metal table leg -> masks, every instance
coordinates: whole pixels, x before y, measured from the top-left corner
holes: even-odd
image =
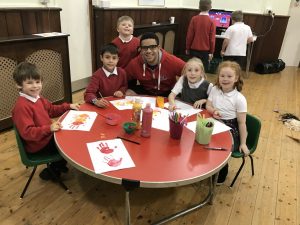
[[[176,213],[172,215],[162,219],[157,222],[156,222],[151,225],[160,225],[171,221],[185,215],[198,209],[208,204],[212,204],[213,200],[214,192],[218,174],[215,175],[209,178],[210,179],[209,183],[209,190],[207,195],[204,200],[197,204],[190,207],[186,209]]]

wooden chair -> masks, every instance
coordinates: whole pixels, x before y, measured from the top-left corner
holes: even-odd
[[[35,153],[27,153],[24,146],[23,141],[16,127],[14,125],[14,129],[20,156],[22,162],[26,167],[26,168],[30,167],[34,167],[29,178],[22,192],[20,197],[21,199],[23,198],[30,183],[34,175],[38,165],[41,165],[46,164],[50,172],[55,180],[59,182],[59,183],[65,190],[69,192],[69,190],[61,180],[54,172],[52,168],[50,167],[50,163],[58,161],[62,159],[61,155],[58,153],[39,152]]]
[[[249,114],[247,114],[246,119],[247,132],[248,132],[246,143],[250,152],[249,156],[251,161],[252,176],[254,176],[254,165],[252,155],[255,151],[257,147],[258,142],[261,128],[261,123],[259,119]],[[245,163],[245,159],[244,154],[238,151],[234,151],[231,156],[235,158],[242,158],[242,163],[231,184],[230,187],[233,187],[234,184],[241,171],[242,170]]]

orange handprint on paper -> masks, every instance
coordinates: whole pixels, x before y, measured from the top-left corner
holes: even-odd
[[[69,127],[72,129],[76,129],[80,126],[85,124],[87,120],[88,119],[90,118],[88,114],[81,114],[74,116],[74,120],[73,121],[70,125]]]

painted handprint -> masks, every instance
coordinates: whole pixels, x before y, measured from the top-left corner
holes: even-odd
[[[76,129],[80,126],[86,123],[87,119],[89,119],[90,118],[88,114],[80,114],[75,116],[74,115],[74,119],[73,122],[68,126],[72,129]]]
[[[113,152],[113,149],[110,149],[107,143],[105,143],[101,142],[97,148],[99,151],[100,149],[100,152],[105,154],[109,154]]]
[[[117,106],[128,106],[133,104],[133,101],[131,100],[123,100],[119,101],[116,101],[115,104]]]
[[[105,161],[104,162],[108,164],[108,165],[112,167],[116,167],[120,165],[122,161],[122,157],[118,160],[113,158],[110,156],[105,156],[104,159]]]

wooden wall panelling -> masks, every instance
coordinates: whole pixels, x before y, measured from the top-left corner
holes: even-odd
[[[8,33],[8,36],[19,36],[24,34],[22,22],[21,13],[19,12],[10,12],[6,13],[6,21]]]
[[[27,35],[36,33],[51,32],[61,32],[60,14],[61,8],[0,8],[0,37],[6,37]]]
[[[28,12],[23,12],[21,13],[22,17],[23,25],[23,34],[26,35],[37,33],[38,33],[37,26],[36,20],[37,22],[36,14],[34,12],[30,11]]]
[[[55,13],[49,10],[50,11],[40,11],[36,12],[37,21],[36,19],[37,25],[37,31],[38,33],[51,32],[60,32],[61,28],[60,27],[60,16],[57,16],[57,13]]]
[[[1,27],[0,32],[0,37],[4,37],[8,36],[8,32],[7,28],[6,21],[5,13],[1,12],[0,13],[0,29]]]
[[[194,9],[179,9],[157,8],[108,9],[93,7],[94,16],[99,18],[94,18],[95,40],[91,46],[95,46],[97,58],[96,66],[93,65],[93,70],[97,69],[100,65],[99,60],[99,51],[102,45],[109,42],[118,35],[116,29],[117,18],[123,15],[130,15],[134,20],[136,25],[149,25],[154,21],[158,23],[161,22],[168,22],[169,16],[175,16],[175,22],[178,23],[178,30],[176,35],[177,47],[177,54],[181,55],[185,55],[185,43],[186,35],[190,20],[193,16],[198,14],[200,10]],[[275,16],[274,23],[272,29],[265,37],[261,38],[261,37],[255,42],[252,55],[250,70],[253,70],[254,66],[259,62],[276,59],[279,55],[289,16]],[[271,17],[266,15],[246,13],[244,15],[244,22],[249,25],[256,34],[264,34],[268,29],[271,22]]]
[[[254,70],[255,66],[259,63],[270,61],[278,59],[286,29],[289,18],[289,16],[275,16],[273,26],[272,24],[271,30],[267,33],[272,23],[272,17],[267,15],[251,14],[245,14],[244,20],[246,24],[248,24],[252,29],[252,30],[258,37],[257,41],[254,44],[250,68],[250,70]]]

